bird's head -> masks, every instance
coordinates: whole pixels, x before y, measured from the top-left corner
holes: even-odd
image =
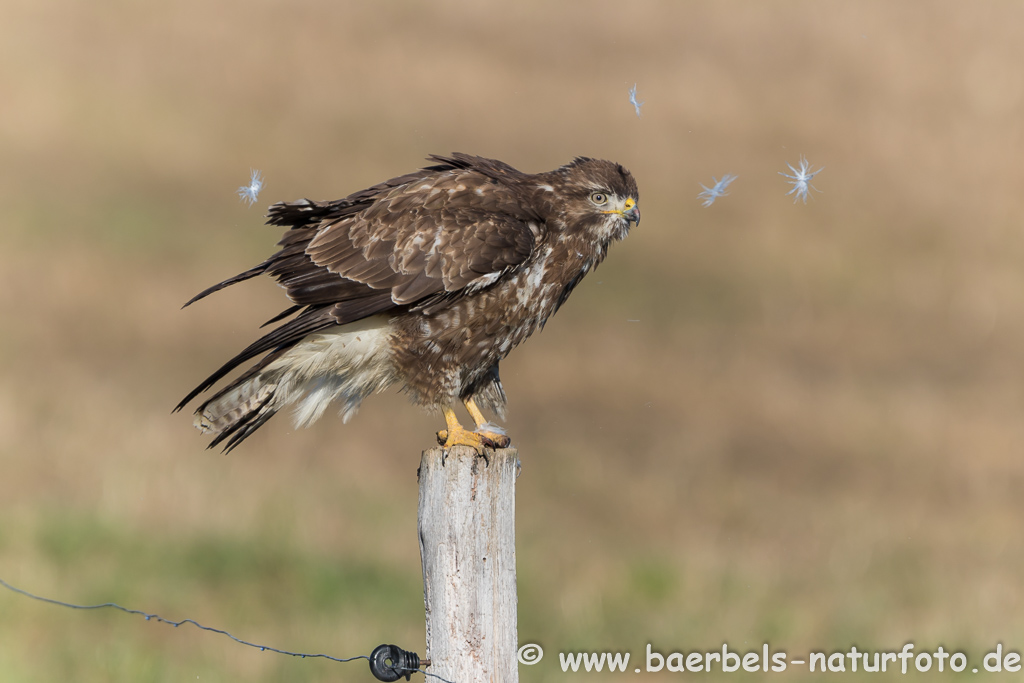
[[[562,175],[563,208],[567,226],[576,231],[587,231],[595,241],[602,243],[624,238],[632,226],[640,223],[639,195],[635,178],[622,166],[613,162],[580,157],[555,172]]]

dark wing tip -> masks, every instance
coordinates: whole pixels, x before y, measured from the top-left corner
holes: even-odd
[[[252,278],[262,274],[271,266],[271,260],[267,260],[260,264],[235,276],[209,287],[193,297],[182,306],[182,310],[199,300],[229,286]]]

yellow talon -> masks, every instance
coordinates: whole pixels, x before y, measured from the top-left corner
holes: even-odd
[[[481,456],[487,448],[506,448],[510,443],[509,436],[481,428],[488,424],[481,412],[471,399],[464,402],[466,406],[477,425],[477,431],[469,431],[460,424],[453,410],[447,406],[443,410],[447,425],[447,429],[438,431],[437,435],[439,443],[446,449],[456,445],[465,445],[474,448]]]

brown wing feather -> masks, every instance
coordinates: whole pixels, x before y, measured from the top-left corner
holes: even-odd
[[[301,201],[271,205],[267,223],[289,227],[279,243],[280,250],[260,265],[205,290],[189,302],[264,272],[276,278],[295,305],[273,320],[301,311],[299,315],[266,334],[222,366],[180,402],[178,410],[244,362],[267,352],[280,353],[313,332],[404,306],[423,306],[461,295],[468,287],[484,286],[525,261],[532,252],[544,221],[525,207],[516,185],[526,176],[504,163],[457,153],[449,157],[430,157],[439,164],[379,184],[334,202]]]
[[[305,250],[312,263],[342,277],[376,289],[389,289],[396,304],[412,304],[425,297],[464,289],[485,275],[504,273],[524,262],[532,251],[543,222],[525,206],[514,182],[524,176],[498,161],[483,170],[468,165],[473,157],[460,157],[460,167],[447,166],[424,170],[423,175],[383,192],[367,209],[341,219],[323,223]]]

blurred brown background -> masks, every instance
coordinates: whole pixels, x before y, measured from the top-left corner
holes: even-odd
[[[563,681],[556,653],[574,649],[645,650],[759,649],[763,641],[796,657],[809,650],[963,649],[975,664],[998,642],[1018,651],[1024,644],[1022,527],[1024,471],[1024,135],[1024,6],[1013,2],[560,3],[96,2],[4,1],[0,12],[0,577],[38,593],[75,602],[115,601],[176,619],[190,617],[274,647],[351,657],[390,641],[423,652],[422,596],[415,524],[417,459],[442,423],[393,394],[370,399],[349,426],[332,417],[296,433],[282,415],[228,457],[211,451],[173,404],[284,306],[283,293],[269,280],[239,286],[182,312],[178,307],[202,288],[269,255],[279,230],[262,226],[262,209],[277,200],[334,198],[420,166],[426,154],[462,151],[500,158],[525,171],[548,170],[580,154],[618,160],[640,181],[643,223],[581,287],[548,328],[503,362],[511,433],[524,461],[517,495],[521,641],[542,643],[548,658],[520,674],[524,681]],[[342,665],[260,653],[218,636],[116,614],[71,612],[0,591],[0,681],[372,681],[363,663]],[[803,155],[823,170],[811,202],[794,205],[780,172]],[[739,174],[730,195],[703,209],[695,194],[725,172]],[[253,167],[264,171],[267,187],[251,210],[234,193]],[[639,120],[626,98],[634,82],[644,106]]]

